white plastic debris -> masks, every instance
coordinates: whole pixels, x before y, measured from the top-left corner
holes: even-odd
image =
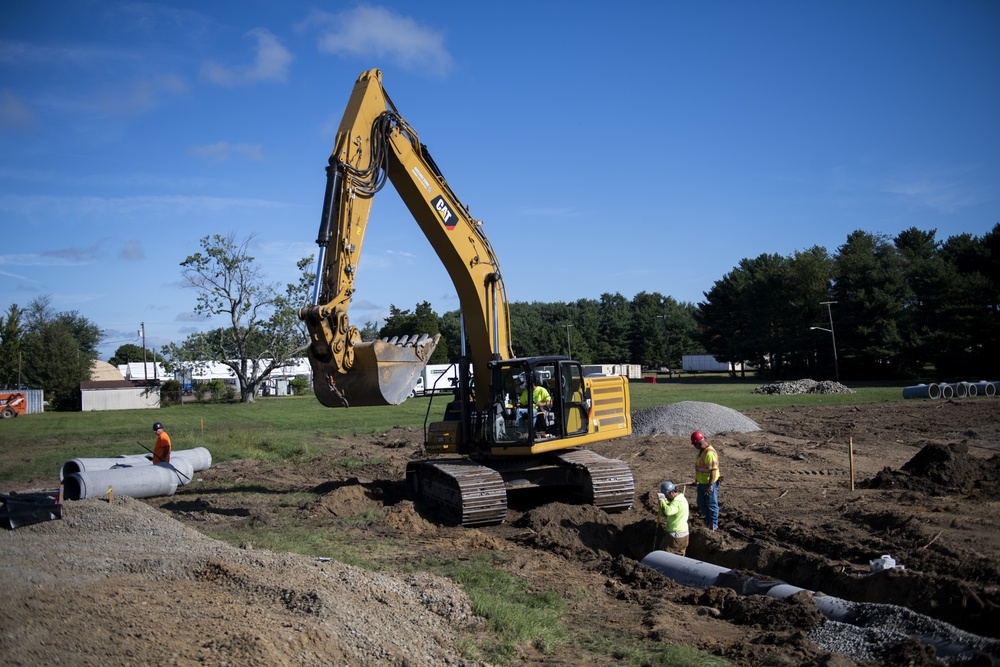
[[[870,571],[873,573],[897,568],[902,569],[905,567],[897,565],[896,560],[889,555],[882,555],[880,558],[870,561]]]

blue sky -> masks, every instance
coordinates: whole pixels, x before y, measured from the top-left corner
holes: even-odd
[[[1000,8],[993,0],[946,2],[516,2],[176,2],[0,0],[0,218],[4,223],[0,268],[1,307],[49,294],[56,311],[75,310],[107,331],[101,358],[136,338],[140,322],[152,348],[222,324],[194,317],[195,294],[182,286],[180,263],[210,234],[256,235],[252,252],[273,283],[294,281],[296,260],[314,253],[328,158],[349,93],[360,72],[377,66],[400,113],[415,127],[457,194],[485,224],[513,301],[571,301],[613,293],[657,292],[694,303],[743,258],[823,246],[833,253],[855,229],[892,236],[909,227],[937,231],[938,238],[988,232],[1000,219]],[[448,276],[395,193],[388,186],[375,201],[350,316],[358,326],[383,318],[391,304],[409,309],[426,299],[440,313],[458,308]]]

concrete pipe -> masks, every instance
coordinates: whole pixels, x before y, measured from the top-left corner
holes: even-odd
[[[133,455],[123,455],[111,458],[77,458],[66,461],[60,469],[60,481],[74,473],[152,465],[151,454],[135,454]],[[212,456],[208,449],[201,447],[185,450],[179,450],[171,452],[171,462],[182,459],[188,462],[195,472],[206,470],[211,466]]]
[[[921,384],[903,388],[903,399],[918,398],[925,398],[936,399],[941,397],[941,390],[938,384]]]
[[[955,393],[954,388],[950,385],[946,383],[938,383],[938,386],[940,389],[941,398],[946,399],[950,399],[954,397]]]
[[[640,563],[653,569],[683,585],[704,590],[715,585],[721,574],[728,573],[730,569],[663,551],[654,551],[646,555]]]
[[[965,398],[967,395],[967,387],[965,383],[959,382],[954,383],[949,383],[947,386],[951,388],[955,398]]]
[[[828,619],[868,630],[880,630],[889,641],[914,636],[922,643],[933,647],[938,657],[971,658],[977,651],[986,651],[995,654],[1000,642],[961,631],[949,624],[936,620],[903,607],[885,604],[853,602],[809,590],[818,610]],[[655,551],[646,555],[641,563],[682,584],[702,589],[715,585],[726,587],[743,594],[762,594],[775,598],[787,597],[805,590],[778,580],[769,579],[763,582],[752,575],[747,575],[711,564],[662,551]],[[891,633],[885,632],[891,625]]]
[[[958,384],[963,385],[965,389],[967,397],[976,397],[978,394],[978,389],[976,384],[965,381]]]
[[[977,390],[977,395],[989,397],[992,397],[996,395],[996,383],[985,381],[980,381],[973,384]]]
[[[181,459],[175,462],[132,467],[125,467],[72,473],[63,480],[64,497],[71,501],[104,496],[111,487],[112,494],[137,498],[142,498],[173,495],[179,485],[190,480],[194,472],[189,464]]]

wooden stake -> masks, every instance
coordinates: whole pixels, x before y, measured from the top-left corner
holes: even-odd
[[[854,467],[853,444],[853,438],[852,435],[849,439],[849,449],[850,471],[850,477],[851,491],[855,491],[855,478]]]

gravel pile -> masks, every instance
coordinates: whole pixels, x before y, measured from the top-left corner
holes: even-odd
[[[676,403],[637,410],[632,413],[633,437],[657,435],[688,436],[695,430],[700,430],[709,437],[718,433],[759,431],[760,427],[752,420],[732,409],[713,403],[689,401]]]
[[[780,395],[803,394],[854,394],[854,391],[838,382],[830,381],[815,381],[808,378],[789,382],[763,385],[752,390],[753,394]]]
[[[865,603],[852,603],[853,615],[850,623],[827,621],[808,633],[809,638],[824,650],[847,656],[857,661],[879,662],[884,652],[914,636],[924,644],[935,647],[938,659],[948,664],[967,660],[977,653],[991,656],[994,660],[1000,656],[1000,642],[963,631],[947,623],[933,619],[903,607],[887,604]]]

